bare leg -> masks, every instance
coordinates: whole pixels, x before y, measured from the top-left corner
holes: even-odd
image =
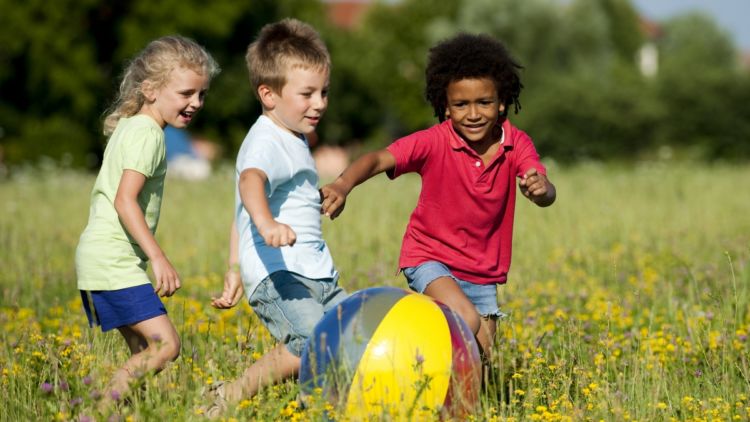
[[[474,305],[464,293],[456,282],[451,277],[440,277],[429,284],[425,290],[425,294],[434,298],[445,304],[455,312],[458,313],[467,324],[475,336],[479,333],[481,318]]]
[[[144,350],[148,347],[148,343],[145,338],[140,336],[129,326],[118,327],[118,330],[121,334],[125,340],[132,356]]]
[[[451,277],[440,277],[429,284],[424,293],[440,301],[448,306],[462,317],[474,334],[484,360],[489,362],[492,346],[496,331],[496,318],[492,317],[484,317],[480,316],[474,305],[463,292],[458,284]]]
[[[263,387],[274,384],[294,376],[298,373],[301,361],[300,358],[289,352],[285,345],[278,344],[249,367],[245,371],[241,377],[230,383],[226,384],[225,390],[227,402],[236,402],[245,397],[252,397]]]
[[[492,349],[497,327],[497,318],[492,316],[488,317],[481,317],[480,327],[476,336],[479,346],[484,356],[484,360],[489,362],[491,359]]]
[[[118,328],[125,340],[131,352],[131,356],[122,367],[115,372],[104,394],[100,409],[106,409],[115,401],[123,397],[129,392],[130,382],[145,373],[153,371],[157,372],[163,369],[167,363],[174,360],[179,356],[180,346],[179,336],[167,315],[161,315],[132,325]]]

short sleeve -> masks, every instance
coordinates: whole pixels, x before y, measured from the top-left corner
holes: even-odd
[[[123,134],[122,144],[122,159],[123,169],[129,169],[137,171],[148,177],[153,177],[159,166],[165,158],[166,149],[163,132],[157,128],[145,127],[136,127]]]
[[[420,172],[430,154],[435,141],[429,134],[429,131],[420,131],[406,136],[395,141],[386,149],[394,156],[396,163],[392,171],[387,174],[391,178],[395,178],[403,174],[413,172],[421,173]]]
[[[261,136],[251,140],[239,158],[238,165],[238,170],[241,172],[247,169],[255,168],[264,172],[268,180],[268,184],[270,189],[269,195],[281,184],[291,179],[292,175],[291,164],[279,140],[264,136]]]
[[[530,138],[524,133],[516,141],[515,147],[516,159],[516,176],[519,177],[526,173],[529,169],[534,168],[536,169],[538,173],[546,175],[546,167],[541,163],[540,158]]]

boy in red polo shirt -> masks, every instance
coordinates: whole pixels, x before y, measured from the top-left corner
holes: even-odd
[[[409,172],[420,173],[423,187],[416,208],[412,214],[404,236],[399,263],[411,288],[443,302],[460,315],[473,331],[484,354],[488,356],[495,333],[497,320],[501,315],[497,300],[497,285],[505,283],[511,260],[512,233],[516,192],[514,188],[516,177],[522,194],[539,206],[549,206],[555,201],[556,194],[529,136],[507,121],[508,107],[513,106],[516,113],[520,107],[519,96],[522,86],[518,73],[520,67],[500,42],[486,35],[460,34],[438,44],[430,50],[426,72],[426,96],[441,123],[399,139],[385,149],[366,154],[354,162],[332,183],[322,188],[323,202],[321,211],[333,219],[344,209],[346,197],[354,187],[377,174],[385,171],[390,179]]]

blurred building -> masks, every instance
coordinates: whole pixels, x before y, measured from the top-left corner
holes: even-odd
[[[323,2],[327,5],[327,12],[329,21],[340,28],[349,29],[355,28],[360,23],[363,16],[371,2],[368,0],[327,0]]]
[[[644,35],[645,42],[638,51],[637,56],[637,60],[639,68],[642,74],[647,77],[654,77],[658,73],[659,53],[657,45],[658,40],[663,36],[663,32],[661,26],[657,23],[641,16],[639,20],[641,30]]]

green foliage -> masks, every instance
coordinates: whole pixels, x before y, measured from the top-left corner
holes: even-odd
[[[86,132],[98,119],[95,109],[101,104],[99,95],[106,82],[95,63],[96,51],[89,34],[90,16],[96,8],[96,1],[59,1],[52,8],[48,2],[34,0],[21,3],[1,0],[0,8],[4,11],[0,20],[0,39],[3,43],[2,63],[0,73],[0,90],[3,94],[0,104],[0,110],[6,111],[0,118],[0,126],[3,132],[0,147],[5,147],[8,162],[22,162],[46,155],[61,158],[65,153],[75,158],[75,163],[81,166],[94,138]]]
[[[539,95],[533,96],[520,119],[520,125],[534,137],[536,146],[542,153],[563,161],[577,161],[583,159],[607,160],[614,157],[636,158],[653,144],[652,128],[657,124],[663,112],[652,85],[642,79],[631,66],[613,64],[610,68],[596,71],[589,69],[549,78],[534,90]]]
[[[736,158],[738,153],[745,156],[750,149],[746,107],[738,106],[742,102],[747,102],[749,98],[747,89],[750,73],[741,74],[736,71],[732,44],[726,34],[704,15],[694,14],[671,20],[666,27],[666,35],[660,43],[662,58],[659,76],[659,87],[669,118],[669,124],[662,126],[661,142],[688,145],[699,149],[699,153],[711,158]]]
[[[522,113],[510,117],[537,141],[541,154],[563,160],[639,157],[652,154],[653,149],[667,145],[690,151],[694,156],[711,159],[750,159],[750,122],[746,105],[750,100],[750,73],[737,67],[737,52],[724,31],[705,15],[685,15],[663,23],[661,38],[648,41],[641,31],[638,16],[629,0],[524,0],[448,0],[436,5],[418,0],[373,2],[357,27],[337,28],[326,19],[328,2],[299,0],[213,1],[210,8],[193,0],[106,2],[99,0],[45,2],[0,0],[0,131],[0,160],[13,165],[35,161],[44,155],[79,166],[95,167],[105,141],[101,133],[102,113],[114,97],[119,76],[129,58],[154,37],[179,32],[208,47],[224,70],[213,82],[203,110],[191,129],[197,135],[220,143],[230,160],[261,109],[249,86],[244,59],[246,48],[263,25],[290,15],[309,22],[318,28],[329,47],[333,60],[329,110],[319,129],[321,143],[344,145],[366,143],[367,148],[381,147],[397,137],[437,122],[423,96],[425,59],[431,45],[460,31],[489,33],[504,41],[523,66]],[[655,43],[659,52],[659,71],[654,78],[640,74],[636,57],[645,41]]]

